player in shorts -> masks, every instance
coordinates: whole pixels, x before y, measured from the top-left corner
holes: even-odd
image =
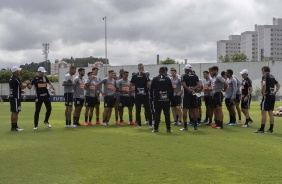
[[[211,95],[211,79],[209,75],[209,71],[204,71],[203,74],[203,85],[204,99],[206,110],[206,116],[204,122],[205,122],[207,126],[211,126],[212,124],[212,120],[213,112],[211,107],[210,109]]]
[[[74,103],[75,109],[73,113],[73,119],[74,125],[78,126],[82,126],[81,125],[79,122],[81,111],[84,104],[85,95],[84,92],[85,85],[85,81],[83,78],[85,74],[85,69],[81,68],[79,68],[78,71],[79,75],[75,77],[74,82]]]
[[[238,116],[238,121],[235,123],[240,124],[242,124],[241,117],[240,100],[241,102],[241,83],[238,78],[234,75],[233,76],[234,78],[237,82],[237,88],[236,97],[234,101],[235,101],[235,105]]]
[[[100,89],[98,85],[97,87],[97,91],[99,91],[97,94],[97,99],[95,105],[96,120],[96,124],[98,125],[101,124],[101,123],[99,119],[100,114]],[[99,83],[101,80],[99,76],[98,75],[98,71],[99,71],[98,67],[93,67],[92,69],[92,73],[94,76],[94,81],[97,83]]]

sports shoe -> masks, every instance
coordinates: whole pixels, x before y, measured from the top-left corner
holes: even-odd
[[[174,132],[170,129],[167,129],[166,131],[167,133],[171,133]]]
[[[193,130],[196,131],[199,129],[196,127],[194,127]]]
[[[217,124],[215,123],[210,127],[215,128],[216,128]]]
[[[77,126],[83,126],[79,123],[74,124]]]
[[[247,128],[248,126],[248,124],[246,124],[242,125],[243,128]]]
[[[97,121],[96,124],[99,125],[102,123],[99,121]]]
[[[11,131],[23,131],[25,129],[22,129],[18,127],[19,128],[12,128]]]
[[[51,126],[48,122],[44,122],[44,124],[48,127],[46,128],[51,128]]]
[[[231,122],[226,125],[230,126],[235,126],[236,124],[232,122]]]
[[[153,129],[153,126],[151,125],[148,127],[151,129]]]
[[[38,127],[34,127],[33,130],[38,130]]]
[[[238,120],[237,122],[238,126],[240,124],[242,124],[241,120]]]
[[[117,125],[120,125],[120,122],[118,121],[117,120],[115,124]]]
[[[156,131],[155,129],[151,132],[156,133],[160,132],[159,131],[158,128]]]
[[[155,123],[155,120],[152,120],[152,125],[156,124]]]
[[[188,125],[189,126],[194,126],[194,123],[193,122],[189,122]]]
[[[121,123],[120,121],[120,125],[123,126],[125,126],[123,125],[125,124],[123,120]]]
[[[91,122],[88,122],[88,125],[95,125]]]
[[[131,125],[137,126],[138,124],[134,122],[129,122],[130,126]]]
[[[78,126],[74,124],[73,124],[69,126],[71,127],[69,128],[76,128]]]
[[[143,124],[148,125],[149,123],[149,121],[145,121],[145,123]]]
[[[138,126],[138,129],[141,129],[142,127],[143,126]]]
[[[208,126],[212,126],[212,124],[213,123],[209,122],[204,125]]]
[[[198,122],[197,125],[198,127],[202,126],[201,122]]]
[[[88,126],[89,122],[84,122],[84,126]]]
[[[174,125],[178,125],[178,123],[179,122],[175,121],[171,124]]]
[[[70,125],[65,125],[66,128],[70,128]]]
[[[178,121],[177,124],[179,126],[183,125],[182,124],[182,122]]]
[[[208,123],[208,120],[206,119],[201,122],[203,123]]]
[[[107,122],[103,122],[102,125],[104,126],[108,126],[108,123]]]
[[[179,130],[184,131],[188,131],[188,128],[182,128]]]
[[[249,126],[251,124],[253,123],[253,120],[250,120],[247,122]]]
[[[253,133],[264,133],[264,130],[258,129],[258,130]]]
[[[267,133],[273,133],[273,130],[268,129],[266,132]]]

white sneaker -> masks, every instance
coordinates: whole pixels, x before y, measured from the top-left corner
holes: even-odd
[[[179,126],[183,125],[182,124],[182,123],[178,121],[177,124]]]
[[[70,125],[65,125],[66,128],[70,128]]]
[[[101,124],[104,126],[108,126],[108,123],[104,122]]]
[[[78,126],[73,124],[69,126],[71,127],[69,128],[76,128]]]
[[[138,126],[139,129],[143,128],[141,127],[143,126]]]
[[[145,121],[145,123],[143,124],[148,125],[149,123],[149,121]]]
[[[247,128],[248,126],[249,125],[245,124],[241,126],[244,128]]]
[[[34,127],[33,130],[38,130],[38,127]]]
[[[51,126],[48,122],[44,122],[44,124],[48,127],[46,128],[51,128]]]
[[[17,128],[12,128],[11,131],[23,131],[25,129]]]
[[[150,129],[153,129],[153,126],[149,126]]]

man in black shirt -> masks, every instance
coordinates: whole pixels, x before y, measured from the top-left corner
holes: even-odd
[[[170,103],[173,97],[173,91],[174,91],[171,80],[167,77],[165,75],[166,70],[164,66],[159,69],[159,75],[156,77],[154,77],[151,83],[150,92],[151,99],[153,102],[154,107],[155,119],[154,130],[151,132],[158,132],[159,125],[161,112],[163,109],[164,113],[167,131],[169,133],[171,132],[170,121]]]
[[[279,91],[280,87],[280,85],[276,80],[270,73],[270,69],[268,66],[264,66],[262,69],[262,75],[263,73],[262,82],[262,96],[263,96],[261,104],[261,128],[254,132],[257,133],[264,133],[264,130],[267,117],[266,116],[266,112],[268,112],[270,121],[270,127],[267,131],[267,133],[271,133],[273,132],[274,120],[273,112],[275,103],[275,96],[278,91]]]
[[[130,87],[131,86],[135,85],[135,94],[136,114],[136,121],[138,124],[140,129],[142,125],[141,122],[141,114],[140,116],[141,110],[141,106],[143,103],[145,110],[145,112],[149,121],[150,128],[154,128],[152,126],[152,116],[150,106],[149,95],[149,91],[148,91],[150,84],[150,80],[148,76],[144,73],[144,65],[140,63],[139,65],[138,63],[138,73],[135,74],[137,75],[132,76]]]
[[[195,91],[197,89],[200,87],[199,79],[197,75],[196,74],[192,72],[192,66],[189,64],[187,64],[184,68],[185,72],[186,73],[182,75],[181,80],[182,85],[184,89],[183,108],[183,114],[184,128],[183,128],[179,130],[186,131],[188,130],[187,123],[187,114],[189,109],[189,114],[191,117],[191,121],[193,122],[194,126],[194,130],[197,130],[197,120],[199,117],[199,113],[198,109],[199,105],[198,97]]]
[[[241,98],[241,110],[245,116],[246,118],[245,124],[241,126],[244,128],[249,127],[247,126],[253,122],[249,115],[249,110],[252,96],[251,95],[253,90],[252,87],[252,82],[249,78],[248,75],[248,71],[247,69],[243,69],[240,73],[243,79],[242,81],[241,90],[242,97]]]
[[[43,102],[45,104],[46,110],[45,118],[44,123],[48,128],[51,128],[51,125],[49,123],[49,118],[51,114],[52,106],[51,107],[50,95],[47,87],[47,83],[50,86],[52,91],[50,92],[54,93],[55,89],[53,86],[53,85],[45,75],[46,71],[44,68],[45,67],[39,67],[37,71],[38,71],[38,73],[36,77],[34,77],[30,80],[30,84],[27,86],[29,90],[30,89],[34,86],[36,91],[35,107],[34,122],[34,130],[38,130],[38,124],[39,116]]]
[[[13,66],[11,69],[12,75],[9,81],[10,94],[9,95],[10,106],[11,114],[11,131],[23,131],[24,129],[19,128],[17,124],[18,120],[18,115],[21,110],[21,97],[22,89],[25,89],[26,87],[29,83],[29,81],[26,81],[26,84],[22,84],[21,80],[19,78],[21,68],[17,67],[18,66]]]

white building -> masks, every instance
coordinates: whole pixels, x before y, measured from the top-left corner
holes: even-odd
[[[57,59],[56,58],[55,63],[51,63],[51,75],[59,75],[59,68],[68,68],[72,65],[71,64],[64,61],[60,61]]]
[[[257,56],[259,61],[266,59],[269,60],[281,61],[282,59],[282,19],[280,18],[273,18],[273,25],[255,25],[255,28],[258,33],[258,52]]]
[[[256,31],[248,31],[241,33],[241,50],[240,52],[245,54],[246,55],[248,59],[246,60],[251,61],[258,61],[258,32]]]
[[[227,55],[230,59],[231,58],[237,53],[240,53],[241,49],[241,36],[239,35],[230,35],[229,38],[229,40],[219,40],[217,43],[217,61],[219,62],[223,62],[218,59],[222,56],[224,56],[223,57]]]
[[[109,64],[103,64],[103,62],[99,61],[98,62],[92,63],[88,63],[88,67],[94,68],[92,67],[97,67],[110,66]]]

